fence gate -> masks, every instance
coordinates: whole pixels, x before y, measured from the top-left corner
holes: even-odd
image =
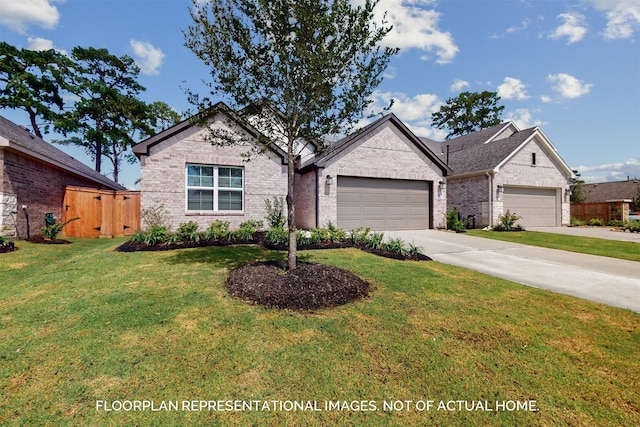
[[[88,238],[128,236],[133,234],[140,229],[140,193],[135,191],[124,191],[102,190],[80,187],[68,186],[65,190],[65,195],[62,208],[62,222],[78,217],[79,220],[70,222],[63,230],[63,234],[69,237],[81,237]]]

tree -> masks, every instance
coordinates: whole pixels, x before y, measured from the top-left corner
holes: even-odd
[[[154,134],[162,131],[178,123],[182,120],[182,115],[176,111],[167,104],[163,102],[156,101],[151,103],[148,105],[150,117],[152,121],[151,125]],[[146,135],[146,137],[153,136],[150,134]]]
[[[66,88],[69,73],[70,61],[66,56],[54,50],[38,51],[17,48],[5,42],[0,42],[0,108],[22,109],[28,114],[33,131],[37,136],[42,137],[39,120],[46,122],[45,133],[49,124],[55,121],[64,106],[62,92]]]
[[[349,0],[215,0],[211,2],[192,1],[191,16],[194,22],[185,33],[185,44],[209,67],[212,80],[209,84],[211,95],[227,97],[236,113],[236,119],[252,125],[263,132],[260,140],[253,141],[255,147],[265,147],[281,144],[287,153],[288,177],[287,198],[287,224],[289,232],[288,268],[296,269],[295,205],[293,197],[295,160],[306,142],[319,151],[324,147],[324,136],[343,133],[352,128],[372,101],[371,93],[382,80],[382,74],[397,49],[380,47],[380,42],[391,29],[383,24],[373,24],[373,9],[378,1],[366,0],[363,6],[353,7]],[[190,100],[199,106],[200,117],[205,117],[211,104],[210,100],[191,93]],[[230,143],[233,138],[223,138],[214,133],[211,141],[215,143]]]
[[[580,179],[580,174],[577,170],[573,170],[575,176],[570,179],[570,189],[571,193],[570,200],[571,203],[582,203],[586,200],[586,196],[584,193],[584,185],[585,181]]]
[[[484,91],[480,93],[463,92],[457,97],[448,99],[445,104],[436,112],[432,114],[432,122],[435,127],[439,129],[449,129],[449,133],[446,138],[463,135],[501,123],[501,113],[504,107],[497,104],[500,99],[496,92]]]
[[[95,171],[101,172],[102,156],[107,156],[114,165],[114,181],[118,179],[118,165],[123,152],[134,143],[132,138],[125,137],[137,131],[149,131],[148,107],[136,97],[146,89],[136,81],[140,70],[130,56],[117,57],[111,54],[105,49],[75,47],[72,52],[75,70],[73,74],[71,92],[78,97],[73,110],[66,113],[56,123],[56,127],[66,135],[70,133],[77,135],[57,143],[78,145],[84,147],[86,151],[95,161]]]

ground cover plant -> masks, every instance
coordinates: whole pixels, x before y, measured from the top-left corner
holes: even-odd
[[[252,245],[207,247],[171,251],[122,253],[113,250],[123,239],[72,240],[73,245],[45,246],[23,242],[19,251],[0,256],[0,425],[336,425],[399,426],[446,425],[471,426],[494,425],[639,425],[640,314],[532,288],[435,262],[407,262],[379,257],[353,248],[300,252],[301,261],[321,263],[349,270],[373,285],[371,296],[340,307],[308,311],[269,310],[228,295],[224,283],[230,271],[258,260],[284,262],[286,253]],[[107,411],[105,405],[132,400],[162,402],[212,400],[249,401],[317,401],[321,411],[254,410],[250,411],[179,410],[175,411]],[[535,400],[538,411],[468,411],[464,409],[417,411],[414,404],[395,410],[384,410],[384,401],[489,401]],[[323,410],[326,402],[347,402],[331,410]]]
[[[640,261],[640,244],[633,242],[615,241],[611,240],[577,236],[565,235],[533,231],[519,232],[501,233],[479,230],[469,230],[469,233],[474,236],[525,244],[580,253],[610,257],[634,261]]]

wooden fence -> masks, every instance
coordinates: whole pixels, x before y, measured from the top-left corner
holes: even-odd
[[[63,234],[69,237],[81,237],[88,238],[128,236],[133,234],[140,229],[140,193],[135,191],[124,191],[102,190],[88,188],[68,186],[65,191],[65,195],[62,208],[62,222],[78,217],[79,220],[71,222],[64,227]]]
[[[613,220],[628,220],[628,213],[630,205],[630,200],[617,200],[613,201],[588,203],[571,203],[570,209],[572,218],[588,222],[592,219],[600,219],[607,223]]]

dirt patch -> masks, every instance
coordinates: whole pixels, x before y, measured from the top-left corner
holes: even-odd
[[[350,272],[336,267],[313,263],[299,263],[295,270],[285,270],[285,264],[273,261],[268,261],[249,264],[232,271],[227,280],[226,287],[232,295],[247,301],[271,308],[299,310],[309,310],[342,305],[368,296],[370,289],[369,283]]]

